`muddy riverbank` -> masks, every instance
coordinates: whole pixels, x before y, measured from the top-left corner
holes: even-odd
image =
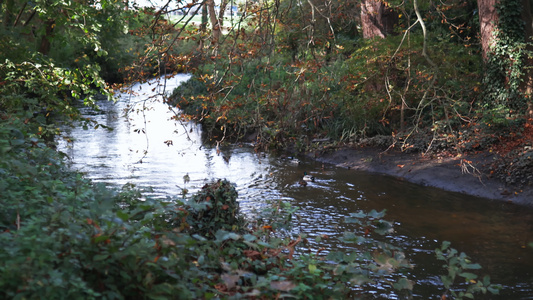
[[[407,153],[392,149],[387,150],[376,147],[351,147],[346,146],[312,155],[319,161],[345,168],[395,176],[416,184],[435,187],[450,191],[491,199],[495,199],[515,203],[520,205],[533,206],[533,188],[507,184],[502,180],[491,175],[491,167],[499,157],[489,152],[485,153],[466,154],[458,156],[444,155],[426,155],[418,153]]]

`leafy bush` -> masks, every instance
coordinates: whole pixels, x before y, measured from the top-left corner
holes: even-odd
[[[87,64],[82,68],[73,70],[56,66],[53,61],[36,52],[30,60],[18,63],[7,59],[0,66],[0,77],[4,80],[0,86],[0,108],[9,114],[13,114],[17,117],[25,118],[42,117],[38,120],[41,125],[45,125],[44,118],[51,115],[58,119],[79,119],[79,114],[73,99],[84,98],[84,104],[94,106],[94,96],[100,93],[111,97],[106,84],[99,76],[99,66]]]
[[[214,237],[217,230],[236,231],[242,231],[245,221],[239,213],[239,204],[237,201],[237,193],[234,186],[229,182],[225,180],[220,180],[211,184],[207,184],[188,201],[189,211],[188,219],[187,223],[191,226],[190,233],[199,234],[205,237]]]
[[[450,247],[450,242],[445,241],[439,249],[438,247],[435,251],[437,259],[446,262],[443,266],[448,272],[447,274],[440,277],[446,290],[443,294],[442,298],[447,298],[448,293],[454,299],[465,299],[463,298],[473,299],[475,294],[478,293],[487,294],[487,292],[493,294],[498,294],[501,289],[501,286],[490,283],[490,276],[484,276],[482,280],[478,280],[478,276],[470,271],[481,269],[480,265],[476,263],[472,263],[469,257],[463,252],[459,253],[457,250]],[[463,281],[469,283],[465,290],[457,290],[452,287],[458,277],[463,278]]]

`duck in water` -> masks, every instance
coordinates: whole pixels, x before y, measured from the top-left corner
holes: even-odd
[[[313,182],[315,181],[315,177],[311,175],[307,174],[307,172],[304,172],[304,176],[303,176],[302,180],[308,182]]]

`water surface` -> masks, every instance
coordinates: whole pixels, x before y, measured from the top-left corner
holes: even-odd
[[[66,131],[73,142],[59,141],[59,149],[69,156],[73,167],[87,173],[92,180],[115,186],[132,183],[140,187],[149,186],[153,188],[152,196],[163,198],[179,196],[185,187],[193,192],[209,182],[223,177],[236,184],[242,211],[249,214],[269,200],[284,200],[300,208],[295,223],[295,232],[307,233],[310,237],[325,235],[331,237],[320,244],[312,243],[311,247],[316,250],[320,247],[350,251],[351,247],[334,241],[351,227],[342,221],[351,212],[387,209],[386,219],[394,222],[396,232],[388,238],[395,244],[405,249],[409,259],[417,266],[409,275],[415,282],[415,299],[440,299],[441,288],[437,274],[447,273],[434,258],[433,250],[446,240],[452,242],[453,247],[466,253],[484,267],[482,273],[491,275],[492,282],[504,284],[503,295],[490,297],[490,299],[533,299],[533,250],[526,245],[533,240],[533,211],[510,204],[415,185],[396,178],[344,169],[304,160],[297,164],[290,160],[263,153],[256,153],[252,146],[243,144],[221,147],[202,144],[201,128],[190,122],[176,120],[177,112],[162,102],[162,95],[170,92],[182,82],[188,79],[189,75],[179,75],[161,85],[154,81],[130,87],[135,94],[121,94],[118,103],[100,102],[101,112],[85,109],[85,115],[114,130],[70,128]],[[315,176],[317,181],[301,188],[297,183],[305,171]],[[182,177],[188,173],[191,182],[185,183]]]

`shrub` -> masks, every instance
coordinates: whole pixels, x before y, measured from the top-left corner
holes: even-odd
[[[217,230],[236,231],[242,231],[245,224],[244,218],[239,213],[239,204],[237,200],[237,192],[233,184],[224,179],[211,184],[207,184],[199,191],[188,200],[189,212],[187,222],[191,225],[190,233],[199,234],[205,237],[214,237]]]

